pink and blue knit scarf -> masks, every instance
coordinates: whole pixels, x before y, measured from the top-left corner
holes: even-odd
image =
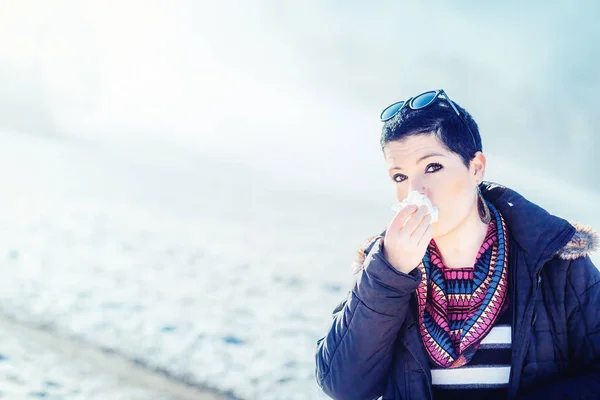
[[[417,291],[420,330],[423,342],[432,361],[441,368],[453,368],[463,366],[469,362],[478,348],[481,341],[489,332],[498,318],[507,300],[507,277],[508,241],[506,225],[501,215],[492,205],[488,203],[492,218],[484,241],[472,268],[449,269],[443,265],[442,258],[434,240],[432,240],[419,267],[422,273],[422,279]]]

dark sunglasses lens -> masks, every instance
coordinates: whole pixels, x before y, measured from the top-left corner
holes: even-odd
[[[416,109],[420,109],[427,106],[433,102],[436,97],[436,92],[426,92],[414,98],[410,104],[412,108]]]
[[[395,103],[387,107],[387,108],[383,110],[380,116],[381,121],[386,121],[390,119],[395,116],[402,107],[404,105],[404,101],[400,101],[402,102]]]

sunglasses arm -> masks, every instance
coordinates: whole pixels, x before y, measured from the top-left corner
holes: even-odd
[[[459,117],[460,117],[460,113],[456,107],[453,102],[444,91],[445,90],[440,90],[439,93],[444,95],[448,102],[454,110]]]

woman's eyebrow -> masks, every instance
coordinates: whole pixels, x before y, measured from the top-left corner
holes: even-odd
[[[439,153],[431,153],[422,157],[417,160],[417,164],[428,158],[436,156],[440,156],[444,157],[444,155]]]
[[[439,153],[430,153],[419,158],[416,163],[418,164],[419,163],[426,159],[431,157],[438,156],[445,157],[443,154]],[[400,167],[394,167],[389,170],[402,170],[402,168]]]

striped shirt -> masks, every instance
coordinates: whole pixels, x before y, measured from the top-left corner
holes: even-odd
[[[462,400],[477,399],[491,400],[496,399],[506,399],[511,363],[511,338],[512,308],[508,301],[500,317],[490,331],[482,340],[478,349],[471,360],[467,365],[456,368],[441,368],[430,360],[433,390],[435,399],[458,399]]]

